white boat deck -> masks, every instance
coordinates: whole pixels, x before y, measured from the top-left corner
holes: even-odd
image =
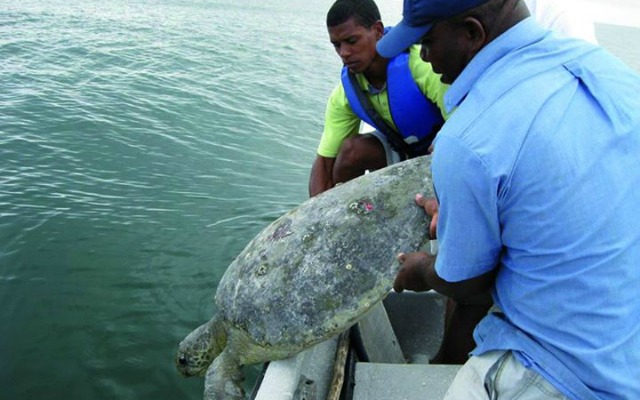
[[[381,306],[372,311],[360,326],[363,346],[369,362],[352,362],[350,369],[347,361],[345,386],[339,399],[344,400],[387,400],[391,399],[420,400],[441,400],[460,366],[429,365],[428,361],[438,350],[442,335],[445,299],[435,292],[397,294],[392,292],[384,301],[385,314]],[[252,400],[325,400],[330,392],[338,340],[335,338],[319,344],[289,359],[271,362],[267,368],[258,390],[254,392]]]
[[[357,363],[353,399],[358,400],[441,400],[458,370],[459,366],[443,365],[403,364]]]

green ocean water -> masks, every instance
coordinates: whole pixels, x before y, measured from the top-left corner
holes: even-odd
[[[175,371],[173,358],[177,342],[212,315],[214,290],[227,265],[263,227],[307,198],[307,179],[321,130],[326,98],[338,80],[339,61],[328,41],[323,17],[332,1],[277,0],[193,1],[0,0],[0,399],[201,399],[202,378],[183,379]],[[639,29],[597,25],[598,38],[604,46],[640,71]],[[395,23],[401,5],[389,0],[379,2],[384,16],[391,12]],[[258,367],[248,370],[249,384]]]

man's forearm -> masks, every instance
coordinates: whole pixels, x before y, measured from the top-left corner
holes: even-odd
[[[309,194],[311,198],[335,186],[332,179],[333,167],[335,159],[318,156],[314,162],[311,171],[309,183]]]
[[[436,257],[429,257],[426,265],[424,269],[424,278],[428,285],[436,291],[463,303],[473,299],[474,297],[487,291],[492,287],[495,279],[495,270],[471,279],[455,282],[450,282],[443,279],[437,274],[435,267]]]

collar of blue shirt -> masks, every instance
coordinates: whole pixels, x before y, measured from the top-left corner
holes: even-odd
[[[453,83],[445,95],[444,100],[447,113],[450,113],[454,108],[459,106],[471,89],[476,81],[485,73],[492,64],[512,51],[527,44],[542,38],[548,31],[539,26],[532,17],[528,17],[504,33],[484,47],[471,61]]]

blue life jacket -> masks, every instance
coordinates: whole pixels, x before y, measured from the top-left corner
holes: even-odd
[[[431,143],[440,127],[444,122],[441,112],[435,103],[434,103],[423,94],[413,78],[409,65],[409,52],[404,52],[389,60],[387,68],[387,89],[390,112],[395,125],[406,143],[418,153],[424,154]],[[378,130],[383,132],[366,113],[354,90],[363,90],[359,87],[354,88],[348,77],[348,69],[345,65],[342,70],[341,78],[346,96],[353,111],[358,117]]]

